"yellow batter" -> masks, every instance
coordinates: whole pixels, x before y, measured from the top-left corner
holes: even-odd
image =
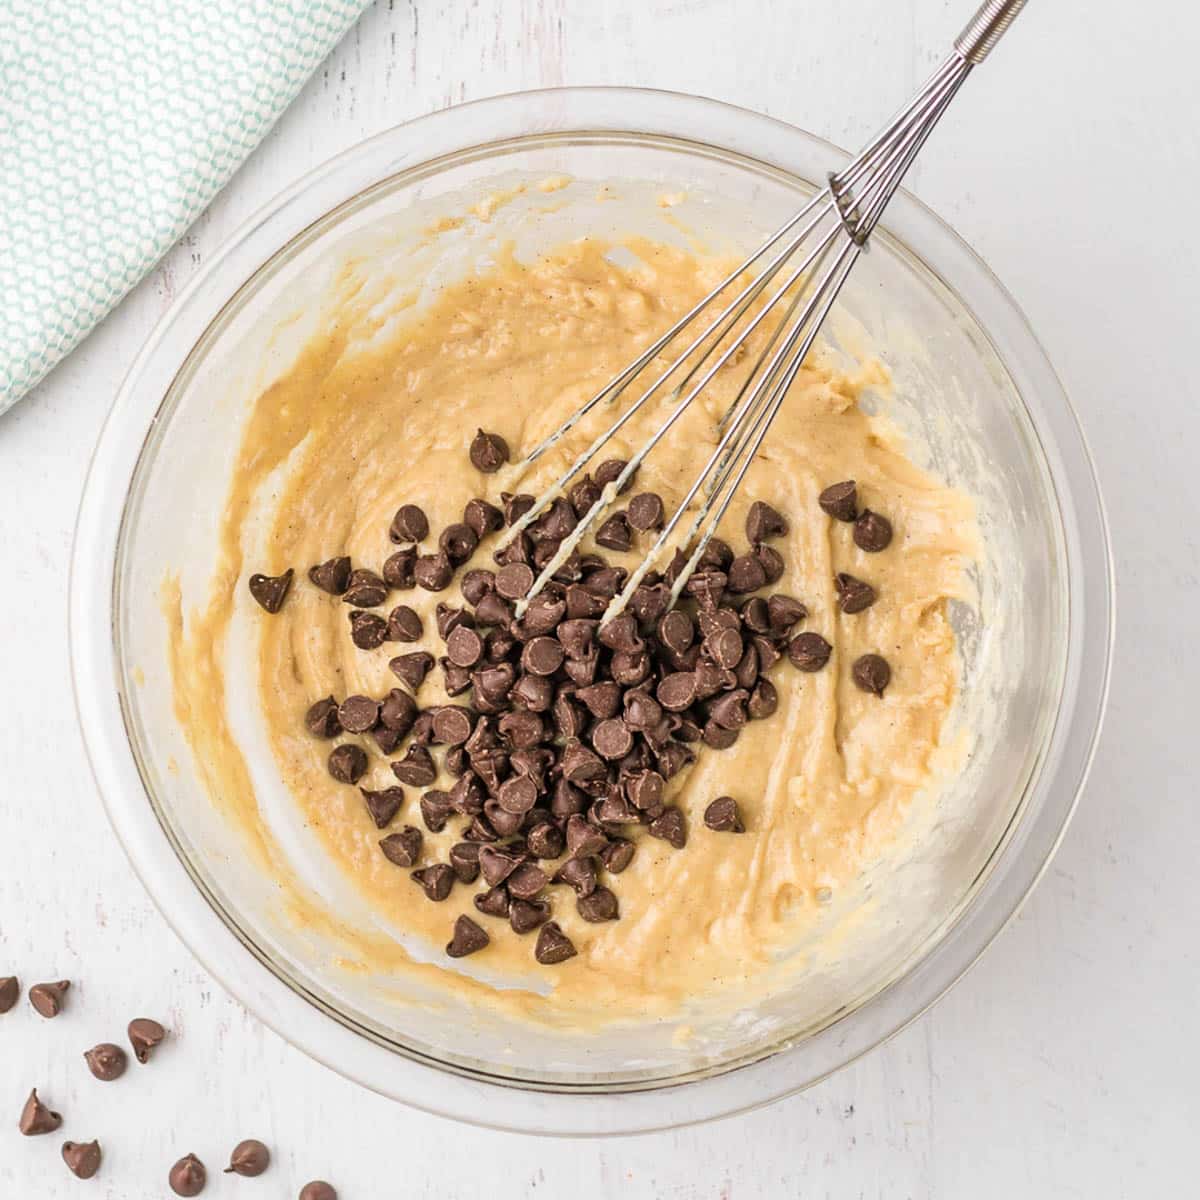
[[[396,507],[410,501],[426,508],[433,538],[477,495],[496,501],[501,490],[539,492],[613,415],[603,410],[522,478],[511,468],[483,477],[469,465],[466,451],[477,426],[502,433],[519,458],[719,279],[727,265],[656,244],[630,244],[639,261],[628,268],[611,264],[604,245],[584,239],[531,266],[511,261],[449,289],[385,345],[352,353],[342,322],[311,343],[291,369],[256,401],[235,466],[211,596],[205,610],[175,617],[172,648],[177,709],[215,792],[261,841],[251,780],[225,714],[224,642],[234,608],[251,607],[260,630],[259,693],[279,770],[335,863],[389,919],[429,938],[445,968],[417,967],[401,952],[387,953],[387,970],[418,970],[486,1003],[521,1000],[525,1013],[560,1024],[674,1013],[690,998],[750,985],[826,899],[885,851],[916,796],[938,791],[938,774],[954,767],[942,739],[960,668],[945,601],[966,594],[964,567],[975,545],[972,505],[912,465],[885,425],[856,406],[861,388],[886,381],[875,363],[847,376],[819,362],[803,371],[720,531],[741,552],[747,507],[766,499],[790,518],[791,533],[778,543],[788,572],[773,589],[801,598],[811,614],[800,628],[822,633],[835,647],[826,670],[803,675],[784,660],[770,673],[781,701],[774,717],[750,723],[731,751],[708,750],[669,787],[688,817],[689,844],[679,852],[633,828],[637,856],[614,883],[622,918],[600,926],[583,922],[568,888],[551,888],[553,915],[578,947],[578,957],[551,968],[533,964],[534,940],[476,912],[470,900],[482,881],[433,904],[384,854],[357,788],[337,784],[325,770],[331,743],[308,735],[302,721],[309,704],[324,695],[383,694],[397,683],[385,664],[393,654],[419,649],[443,653],[432,613],[437,602],[461,603],[456,580],[446,592],[394,592],[382,612],[402,601],[422,612],[425,640],[363,652],[350,642],[346,605],[308,584],[307,567],[337,554],[377,570],[392,549],[386,533]],[[731,369],[715,381],[667,443],[643,466],[636,489],[659,491],[670,509],[716,441],[715,423],[743,376]],[[865,554],[852,543],[852,526],[831,520],[816,505],[822,487],[847,477],[858,480],[860,501],[890,518],[896,537],[883,553]],[[280,613],[259,613],[245,586],[249,572],[278,573],[289,566],[298,577]],[[492,936],[491,946],[460,964],[439,956],[459,912],[476,918]],[[871,650],[886,656],[894,674],[882,700],[856,689],[849,675],[854,658]],[[880,594],[873,608],[849,617],[836,608],[833,576],[841,570],[869,580]],[[268,561],[246,561],[242,549],[248,513],[262,502],[275,506]],[[737,799],[748,831],[740,836],[709,831],[700,820],[707,803],[726,792]],[[631,423],[605,456],[626,457],[663,418],[665,400]],[[552,990],[494,992],[460,973],[475,968]],[[461,818],[441,835],[425,833],[425,861],[444,860]],[[394,785],[386,760],[363,738],[371,763],[365,786]],[[445,701],[436,669],[418,693],[424,707]],[[390,829],[421,821],[415,788]],[[470,565],[490,567],[494,538],[485,538]],[[368,966],[383,953],[364,941],[361,954]],[[612,560],[632,566],[638,556],[603,551]]]

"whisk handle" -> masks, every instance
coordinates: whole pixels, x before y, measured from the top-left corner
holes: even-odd
[[[965,60],[974,64],[982,63],[1025,5],[1026,0],[985,0],[971,20],[955,40],[954,49]]]

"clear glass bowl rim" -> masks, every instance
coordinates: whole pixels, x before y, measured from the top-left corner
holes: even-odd
[[[520,137],[584,132],[663,136],[746,157],[809,181],[847,158],[843,151],[788,124],[717,101],[647,89],[580,88],[514,93],[448,109],[387,130],[331,159],[269,202],[222,246],[164,316],[129,372],[98,441],[80,504],[70,580],[70,632],[73,685],[87,752],[111,822],[134,868],[170,925],[203,964],[245,1005],[288,1041],[342,1074],[387,1095],[458,1119],[528,1132],[575,1135],[638,1132],[710,1119],[766,1104],[812,1084],[903,1028],[955,983],[1018,911],[1058,846],[1090,767],[1107,697],[1114,613],[1113,576],[1107,526],[1095,471],[1077,417],[1057,376],[1021,311],[982,261],[946,224],[907,192],[896,197],[885,224],[890,234],[942,281],[987,332],[1024,401],[1048,462],[1065,527],[1070,635],[1061,707],[1042,766],[1030,786],[1022,824],[940,940],[901,978],[817,1034],[752,1064],[689,1082],[637,1092],[557,1092],[483,1081],[403,1057],[334,1020],[300,988],[282,979],[253,947],[234,945],[232,925],[212,908],[173,852],[145,793],[119,709],[113,639],[116,546],[131,474],[165,389],[210,324],[255,272],[326,213],[390,177],[444,157]]]

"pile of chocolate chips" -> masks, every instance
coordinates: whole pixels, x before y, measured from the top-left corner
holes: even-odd
[[[407,868],[430,901],[444,901],[454,888],[483,881],[472,902],[483,917],[506,920],[517,935],[539,930],[533,957],[541,964],[560,963],[577,952],[552,915],[547,889],[570,888],[582,918],[599,923],[620,917],[613,885],[636,851],[628,831],[636,825],[680,851],[689,837],[684,812],[665,801],[667,783],[694,760],[700,747],[728,750],[749,721],[771,717],[779,701],[768,674],[783,657],[807,673],[825,668],[833,647],[818,632],[795,632],[808,613],[800,599],[768,591],[784,574],[784,560],[770,542],[788,532],[787,520],[766,502],[753,503],[746,522],[747,548],[739,554],[718,537],[710,540],[678,606],[668,610],[670,588],[687,560],[679,551],[665,573],[649,572],[622,614],[601,627],[600,618],[628,575],[599,554],[572,552],[518,620],[514,610],[581,518],[627,465],[612,459],[579,482],[493,558],[496,569],[467,569],[459,582],[463,604],[438,603],[435,623],[445,651],[438,659],[421,650],[393,656],[388,665],[403,685],[380,698],[357,695],[316,700],[305,716],[313,736],[368,735],[390,763],[398,785],[360,791],[378,829],[389,828],[406,800],[404,786],[424,790],[418,806],[425,829],[440,833],[454,820],[459,837],[445,861],[423,862],[423,832],[412,823],[382,837],[380,851],[398,867]],[[391,592],[420,587],[440,593],[488,535],[517,522],[535,503],[531,495],[501,493],[502,509],[479,497],[438,538],[436,550],[418,550],[431,531],[425,512],[413,503],[399,508],[388,533],[396,549],[378,575],[340,556],[310,568],[310,582],[349,604],[350,637],[363,651],[422,638],[422,618],[406,604],[378,614]],[[648,492],[635,495],[598,528],[595,543],[623,552],[663,526],[662,497]],[[855,521],[855,541],[864,550],[882,551],[892,538],[886,518],[858,510],[855,484],[848,480],[821,493],[820,506],[834,518]],[[368,768],[367,754],[357,742],[342,742],[329,754],[328,772],[342,784],[356,785]],[[460,958],[486,947],[491,937],[478,922],[460,915],[445,951]],[[509,459],[503,438],[480,430],[470,447],[471,464],[489,474]],[[843,573],[836,580],[841,610],[860,613],[877,598],[872,586]],[[868,654],[853,665],[857,686],[881,696],[891,674],[883,658]],[[291,582],[291,570],[278,577],[253,576],[250,590],[267,611],[277,612]],[[742,832],[736,801],[726,795],[709,804],[704,823],[716,831]],[[422,708],[418,699],[423,680],[436,666],[454,703]],[[445,790],[434,786],[443,773],[455,781]]]

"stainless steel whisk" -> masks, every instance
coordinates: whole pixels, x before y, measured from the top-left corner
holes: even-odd
[[[697,321],[717,313],[670,362],[664,372],[592,443],[508,531],[506,546],[542,514],[621,428],[680,371],[670,393],[675,402],[668,416],[587,511],[540,574],[516,611],[519,617],[638,468],[718,372],[770,316],[779,317],[739,391],[721,419],[719,441],[685,497],[665,523],[658,538],[601,618],[606,622],[621,612],[702,492],[691,525],[676,546],[689,557],[672,584],[670,605],[676,602],[732,500],[849,273],[912,162],[972,69],[986,58],[1022,8],[1026,0],[987,0],[953,43],[953,51],[911,99],[845,169],[829,175],[827,185],[687,313],[528,454],[518,468],[530,466],[600,403],[616,401],[651,363]],[[756,314],[739,329],[737,324],[761,295],[779,278],[783,279]],[[734,284],[739,288],[727,302],[721,296]],[[757,267],[749,282],[738,282]]]

